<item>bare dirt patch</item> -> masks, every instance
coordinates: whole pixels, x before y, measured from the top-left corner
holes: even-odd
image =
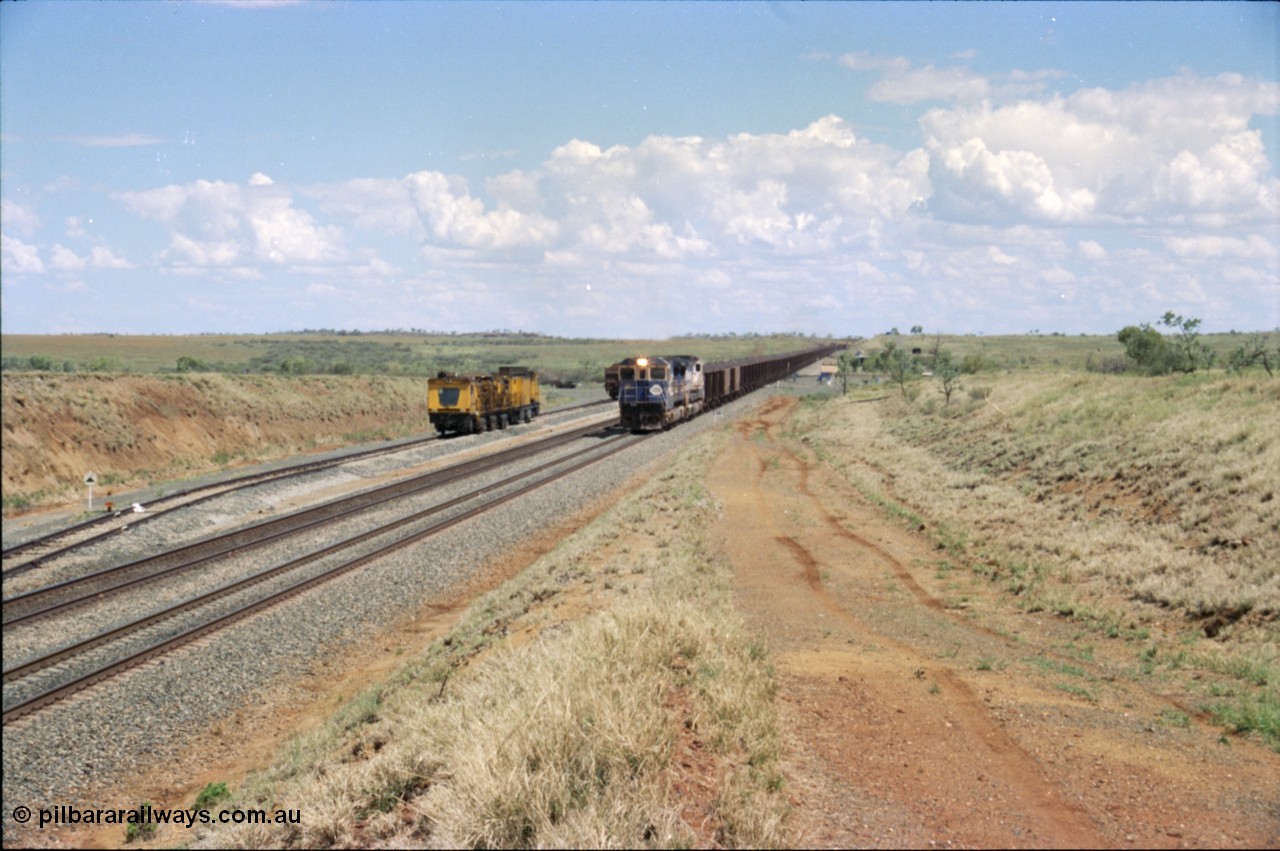
[[[773,649],[788,745],[789,786],[796,825],[805,844],[815,847],[1100,847],[1275,846],[1280,840],[1280,757],[1253,742],[1222,739],[1221,731],[1141,686],[1110,673],[1104,647],[1072,657],[1079,627],[1048,614],[1011,611],[984,583],[935,569],[939,559],[933,544],[889,517],[779,432],[796,402],[778,397],[736,427],[736,434],[713,469],[708,485],[724,506],[719,541],[734,564],[737,601],[752,627],[766,635]]]

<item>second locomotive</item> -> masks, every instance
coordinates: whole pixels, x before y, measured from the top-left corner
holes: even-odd
[[[521,367],[500,367],[497,375],[459,376],[442,372],[428,381],[428,407],[429,421],[439,433],[451,431],[466,434],[505,428],[510,424],[527,423],[540,413],[541,398],[537,372]]]

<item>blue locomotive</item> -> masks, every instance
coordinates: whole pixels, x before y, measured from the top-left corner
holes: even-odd
[[[703,362],[695,356],[678,355],[661,357],[638,357],[618,364],[618,394],[621,424],[634,432],[663,429],[680,420],[694,416],[702,411],[705,401],[705,387]]]

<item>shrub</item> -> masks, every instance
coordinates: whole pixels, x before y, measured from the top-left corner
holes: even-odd
[[[125,843],[149,839],[155,833],[156,825],[149,821],[134,821],[130,820],[126,828]],[[139,814],[145,816],[153,805],[150,801],[144,801],[138,808]]]
[[[946,351],[939,351],[935,357],[933,371],[940,384],[940,391],[944,396],[945,404],[949,405],[954,392],[963,386],[959,380],[961,373],[960,367],[956,365],[950,353]]]
[[[1127,372],[1131,366],[1128,360],[1124,355],[1118,356],[1103,357],[1096,360],[1090,354],[1086,359],[1085,367],[1087,371],[1096,373],[1117,375]]]
[[[982,401],[987,399],[990,395],[991,391],[991,387],[979,387],[975,386],[967,389],[967,393],[970,399],[976,401]]]
[[[207,810],[211,809],[222,801],[230,797],[230,790],[225,782],[211,783],[205,786],[197,796],[193,805],[193,809],[200,810]]]
[[[1266,340],[1261,334],[1254,334],[1245,343],[1230,353],[1228,357],[1228,371],[1239,372],[1255,364],[1261,364],[1269,376],[1273,374],[1273,366],[1280,365],[1280,347],[1273,351],[1267,349]]]
[[[1197,330],[1201,323],[1201,319],[1181,317],[1168,310],[1160,320],[1161,324],[1177,333],[1171,339],[1170,347],[1175,354],[1173,361],[1173,368],[1179,371],[1190,373],[1202,367],[1207,368],[1213,365],[1215,354],[1200,339],[1200,335]]]
[[[94,359],[85,366],[87,370],[93,372],[118,372],[123,370],[120,363],[117,359],[103,356]]]
[[[1118,340],[1125,348],[1126,356],[1135,363],[1140,370],[1150,375],[1168,374],[1173,369],[1173,358],[1163,335],[1147,323],[1140,326],[1127,326],[1118,333]]]

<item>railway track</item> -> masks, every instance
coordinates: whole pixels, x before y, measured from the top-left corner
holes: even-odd
[[[181,509],[190,508],[245,489],[298,477],[354,462],[412,450],[443,438],[432,434],[389,446],[382,446],[315,461],[308,461],[278,469],[258,472],[179,490],[148,500],[145,513],[135,513],[132,507],[105,513],[14,545],[0,553],[0,568],[6,581],[42,567],[60,557]],[[544,421],[569,412],[615,404],[612,400],[601,400],[557,409],[543,414],[540,420]]]
[[[118,624],[20,662],[4,671],[6,724],[97,683],[344,574],[602,460],[646,438],[607,433],[597,424],[455,465],[238,531],[171,552],[45,588],[5,601],[5,628],[62,617],[81,606],[99,603],[122,591],[143,589],[198,566],[237,554],[407,498],[566,446],[594,432],[603,439],[458,496],[418,508],[404,516],[202,592],[127,623]]]
[[[408,496],[428,491],[439,486],[545,452],[601,429],[593,424],[557,434],[508,450],[452,465],[298,511],[137,560],[103,569],[5,598],[0,609],[0,620],[6,628],[56,614],[87,603],[98,603],[117,593],[158,578],[178,575],[230,553],[242,553],[298,533],[346,518]]]

